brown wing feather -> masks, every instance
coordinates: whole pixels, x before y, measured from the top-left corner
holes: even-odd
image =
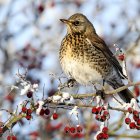
[[[110,50],[104,41],[96,34],[95,34],[93,38],[91,35],[89,39],[91,40],[91,41],[93,45],[94,46],[98,49],[101,50],[108,60],[109,62],[113,64],[113,65],[116,69],[122,78],[127,78],[123,73],[122,68],[120,64],[116,58]]]

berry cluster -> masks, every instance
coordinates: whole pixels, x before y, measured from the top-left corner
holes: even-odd
[[[103,127],[101,132],[97,134],[96,138],[97,140],[108,139],[109,138],[108,133],[108,127]]]
[[[93,107],[92,109],[92,113],[97,115],[95,116],[96,120],[103,122],[107,120],[109,117],[109,113],[107,109],[104,108],[106,107],[100,106],[98,107]]]
[[[11,136],[10,134],[8,137],[7,135],[7,140],[17,140],[17,137],[13,135]]]
[[[22,108],[22,113],[26,114],[26,119],[29,120],[32,118],[31,113],[32,115],[32,110],[29,108],[28,110],[24,105]]]
[[[82,126],[78,125],[76,127],[72,126],[73,127],[67,126],[65,126],[64,131],[66,133],[72,133],[70,134],[77,133],[81,133],[83,129]]]
[[[46,108],[47,109],[41,108],[40,112],[39,110],[39,115],[42,116],[47,115],[47,117],[50,113],[50,109]],[[58,115],[59,116],[56,112],[52,114],[52,118],[55,120],[58,119]]]
[[[125,123],[130,126],[128,127],[131,129],[135,129],[140,130],[140,121],[139,112],[138,111],[133,109],[133,108],[130,107],[127,109],[129,114],[127,116],[125,119]]]

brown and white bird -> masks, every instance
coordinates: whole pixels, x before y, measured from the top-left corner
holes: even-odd
[[[97,83],[101,83],[103,80],[115,89],[124,86],[122,79],[126,78],[122,71],[122,68],[117,60],[104,41],[97,35],[95,30],[92,24],[87,18],[84,14],[76,13],[69,18],[67,19],[60,19],[61,21],[67,25],[67,33],[63,40],[62,40],[59,57],[60,59],[60,63],[62,67],[62,69],[66,74],[68,76],[73,79],[74,79],[79,83],[83,85],[87,85]],[[129,89],[126,89],[117,94],[126,102],[130,102],[130,100],[134,97],[132,93],[131,93]]]

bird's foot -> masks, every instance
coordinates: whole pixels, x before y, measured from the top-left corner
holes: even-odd
[[[74,86],[76,82],[74,79],[69,79],[68,81],[63,84],[60,84],[58,87],[59,90],[66,88],[66,87],[70,88]]]
[[[96,93],[96,95],[102,97],[100,98],[104,100],[105,98],[105,94],[104,90],[97,90]]]

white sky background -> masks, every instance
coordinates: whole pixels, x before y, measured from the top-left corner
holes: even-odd
[[[61,24],[59,20],[61,18],[67,18],[76,12],[80,12],[86,15],[89,19],[93,23],[98,34],[105,39],[107,43],[111,43],[111,47],[116,42],[116,38],[122,37],[129,27],[135,20],[138,15],[138,10],[140,10],[140,0],[84,0],[84,4],[78,9],[73,3],[69,3],[68,5],[64,5],[60,4],[61,0],[56,0],[57,4],[53,7],[50,7],[51,0],[45,2],[46,9],[43,13],[37,23],[36,26],[32,25],[23,31],[12,40],[9,41],[9,46],[6,46],[11,54],[14,54],[18,50],[22,49],[26,44],[30,42],[36,48],[40,47],[40,41],[46,42],[43,48],[42,52],[51,52],[47,56],[43,62],[43,72],[37,74],[42,80],[42,84],[45,83],[49,86],[45,87],[48,91],[50,87],[50,79],[49,72],[61,73],[60,67],[58,61],[58,52],[62,38],[63,38],[66,32],[66,29],[64,25],[59,26]],[[11,13],[14,17],[9,22],[7,27],[10,32],[15,32],[19,31],[21,27],[25,24],[31,24],[34,20],[33,16],[34,14],[30,8],[30,0],[15,0]],[[0,14],[0,25],[5,21],[5,15],[9,5],[10,0],[0,0],[0,3],[4,6],[0,7],[0,8],[4,8]],[[140,69],[134,69],[135,76],[134,80],[140,80]],[[34,129],[34,125],[27,125],[24,130],[23,133],[26,131],[31,131]],[[99,8],[105,7],[102,12],[97,12],[97,1],[99,4]],[[12,75],[14,76],[15,72],[17,72],[17,64],[15,64],[15,67],[13,67]],[[120,16],[123,8],[125,13],[127,18]],[[46,30],[43,28],[47,26],[51,26],[51,30]],[[117,28],[111,28],[110,24],[115,24]],[[19,12],[20,10],[26,8],[25,12]],[[19,125],[14,128],[15,131],[19,129]],[[140,25],[140,21],[137,18],[136,22]],[[133,38],[137,38],[137,34],[134,34]],[[9,74],[7,75],[8,82],[11,77],[9,79]],[[30,124],[37,122],[37,119]],[[81,91],[86,91],[83,87]],[[133,33],[133,31],[134,27],[131,29]],[[2,30],[0,26],[0,31]],[[140,27],[139,25],[139,31]]]

